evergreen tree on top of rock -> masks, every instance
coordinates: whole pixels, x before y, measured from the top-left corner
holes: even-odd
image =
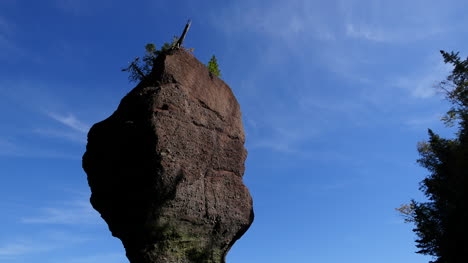
[[[128,78],[130,82],[137,82],[141,81],[147,77],[151,73],[154,63],[155,59],[161,54],[168,51],[178,40],[178,38],[174,36],[172,43],[165,42],[160,49],[157,49],[155,44],[149,43],[145,45],[145,53],[141,60],[140,57],[136,57],[132,62],[130,62],[128,67],[121,70],[123,71],[129,72]]]
[[[155,44],[149,43],[145,45],[145,53],[141,60],[140,57],[136,57],[132,62],[130,62],[128,67],[121,70],[123,71],[129,72],[129,82],[138,82],[143,80],[150,74],[153,69],[156,58],[161,54],[165,53],[170,50],[177,49],[184,49],[192,53],[193,49],[186,49],[182,47],[183,42],[192,22],[189,20],[186,25],[180,37],[174,36],[172,42],[170,43],[167,42],[162,45],[161,49],[157,49]],[[221,76],[218,64],[215,56],[213,55],[207,65],[209,71],[216,76],[219,77]]]
[[[214,54],[211,58],[207,65],[209,71],[214,75],[218,77],[221,77],[221,75],[218,63],[217,64],[217,60]]]

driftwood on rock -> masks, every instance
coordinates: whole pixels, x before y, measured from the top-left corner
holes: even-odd
[[[178,40],[174,46],[176,48],[178,48],[182,47],[183,42],[189,29],[190,29],[191,24],[191,20],[188,20],[188,21],[182,33],[181,37],[178,38]]]

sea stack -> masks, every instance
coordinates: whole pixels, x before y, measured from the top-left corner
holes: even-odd
[[[240,107],[229,86],[223,81],[209,72],[207,68],[190,53],[181,48],[161,54],[156,60],[152,73],[124,97],[117,109],[110,117],[94,125],[89,131],[86,152],[83,157],[83,164],[91,191],[91,203],[107,223],[113,236],[121,239],[130,263],[223,263],[227,253],[234,243],[247,231],[253,220],[252,198],[243,182],[244,164],[247,154],[244,144],[245,139],[241,117]]]

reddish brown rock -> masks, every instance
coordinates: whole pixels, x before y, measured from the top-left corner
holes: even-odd
[[[160,56],[155,63],[155,69],[149,77],[123,98],[117,110],[107,119],[94,125],[88,135],[87,150],[83,157],[83,167],[87,174],[92,193],[91,203],[107,223],[112,234],[122,240],[131,263],[204,262],[214,263],[222,262],[231,246],[244,234],[253,221],[252,199],[242,180],[246,155],[240,107],[230,88],[220,79],[210,74],[205,66],[190,54],[180,49]]]

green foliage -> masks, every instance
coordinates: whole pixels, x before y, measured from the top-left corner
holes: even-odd
[[[453,126],[455,121],[461,121],[466,120],[467,115],[468,101],[468,58],[464,60],[461,60],[458,54],[453,52],[449,53],[444,51],[440,51],[444,58],[444,62],[452,64],[454,67],[452,71],[452,74],[448,76],[446,81],[442,81],[440,84],[440,88],[446,93],[446,98],[452,103],[452,107],[450,109],[442,119],[448,126]]]
[[[216,57],[213,54],[210,60],[207,65],[209,71],[214,75],[218,77],[221,77],[221,73],[217,61]]]
[[[136,57],[133,61],[129,63],[128,67],[120,70],[129,73],[128,78],[130,82],[138,82],[143,80],[150,74],[153,69],[156,58],[161,54],[166,52],[175,46],[179,38],[174,35],[172,43],[165,42],[160,49],[157,49],[155,44],[149,43],[145,45],[145,53],[142,58]],[[210,72],[217,77],[221,77],[221,73],[216,57],[213,55],[207,65]],[[186,49],[182,47],[185,51],[192,53],[194,49]]]
[[[161,54],[167,51],[177,42],[178,38],[174,37],[171,44],[167,42],[162,45],[161,49],[157,49],[155,44],[149,43],[145,45],[145,53],[141,60],[140,57],[136,57],[132,62],[130,62],[128,67],[121,70],[124,71],[129,72],[129,78],[128,76],[130,82],[137,82],[141,81],[147,77],[151,72],[153,68],[155,59]]]
[[[449,53],[441,51],[445,62],[454,65],[452,73],[448,76],[446,81],[441,82],[440,87],[445,91],[447,99],[453,104],[443,119],[449,127],[457,123],[460,128],[454,139],[444,139],[429,129],[429,141],[418,143],[418,151],[421,157],[417,161],[421,166],[427,169],[430,173],[420,184],[420,190],[428,197],[428,202],[417,202],[412,200],[410,205],[404,205],[398,209],[407,222],[412,222],[416,225],[413,230],[417,235],[416,245],[418,249],[417,253],[434,256],[434,263],[451,263],[466,262],[466,251],[468,251],[468,194],[468,135],[467,131],[468,101],[467,81],[468,77],[468,59],[463,61],[458,57],[458,53]]]
[[[460,241],[466,238],[458,236],[462,233],[467,234],[466,229],[468,218],[463,209],[467,208],[463,197],[467,188],[466,179],[467,167],[463,168],[461,164],[466,161],[460,154],[464,147],[458,139],[445,139],[440,137],[431,130],[429,130],[429,141],[418,149],[421,157],[417,162],[423,167],[427,169],[430,173],[420,184],[420,190],[428,197],[429,201],[420,203],[413,201],[414,211],[413,215],[416,228],[414,230],[419,238],[416,240],[419,253],[435,256],[439,258],[434,262],[456,262],[446,260],[450,258],[455,259],[462,249]]]

